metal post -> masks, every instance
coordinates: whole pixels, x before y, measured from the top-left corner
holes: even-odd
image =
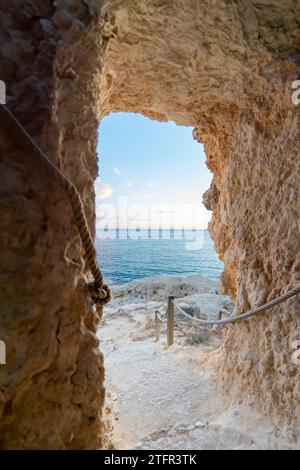
[[[169,296],[168,299],[167,318],[167,345],[168,347],[172,345],[174,341],[174,296]]]

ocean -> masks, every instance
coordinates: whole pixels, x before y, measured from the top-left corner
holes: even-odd
[[[190,230],[154,230],[150,231],[142,229],[140,231],[121,229],[119,231],[111,230],[104,232],[97,232],[96,241],[97,257],[106,281],[112,284],[120,284],[145,277],[159,275],[177,275],[198,274],[215,280],[219,279],[223,269],[223,264],[219,259],[214,249],[213,242],[207,230],[194,231]]]

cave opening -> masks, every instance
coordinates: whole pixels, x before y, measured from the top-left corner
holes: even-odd
[[[168,419],[174,405],[170,400],[170,389],[174,389],[173,398],[178,402],[186,379],[184,371],[180,374],[175,363],[173,347],[180,351],[176,359],[183,367],[186,360],[194,360],[199,355],[219,349],[223,341],[222,334],[199,326],[194,319],[219,320],[222,308],[233,309],[232,301],[220,293],[220,278],[224,265],[218,258],[207,229],[211,215],[201,202],[202,196],[211,184],[212,175],[206,166],[203,146],[193,139],[193,128],[189,126],[178,126],[173,122],[161,122],[147,118],[140,113],[110,113],[101,121],[98,134],[99,176],[95,183],[96,217],[96,248],[103,273],[113,292],[113,298],[105,308],[101,327],[98,333],[106,371],[106,409],[110,410],[110,417],[114,427],[113,442],[120,448],[135,445],[139,436],[174,421]],[[188,320],[175,311],[174,334],[174,346],[168,348],[167,304],[171,294],[192,319]],[[195,384],[203,384],[198,373],[194,371],[189,397],[191,406],[195,411],[198,394]],[[184,420],[184,410],[179,406],[174,413],[177,420]],[[166,375],[170,377],[168,391],[164,385]],[[158,402],[163,403],[163,411],[158,413]],[[161,393],[165,387],[165,397]],[[149,387],[153,392],[148,395]]]
[[[113,113],[102,120],[99,130],[98,150],[100,174],[95,183],[96,213],[96,241],[102,254],[101,264],[105,274],[110,282],[118,284],[147,276],[163,274],[200,274],[216,281],[220,276],[223,266],[217,256],[207,229],[211,214],[202,203],[202,195],[210,186],[212,177],[206,165],[203,146],[192,139],[192,127],[178,126],[171,122],[158,122],[136,113]],[[177,263],[175,246],[182,251],[182,258]],[[150,253],[148,259],[139,251],[144,249]]]

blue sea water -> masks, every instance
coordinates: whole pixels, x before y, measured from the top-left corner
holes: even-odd
[[[97,256],[106,280],[113,284],[120,284],[148,276],[161,275],[174,275],[197,274],[213,279],[218,280],[223,270],[223,263],[219,260],[214,248],[212,240],[206,230],[199,231],[185,230],[152,230],[150,235],[149,230],[118,230],[111,230],[104,232],[97,232],[96,241]]]

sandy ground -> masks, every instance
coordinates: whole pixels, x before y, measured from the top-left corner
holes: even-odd
[[[176,314],[174,346],[166,347],[166,308],[168,295],[175,295],[179,304],[190,313],[203,318],[218,318],[221,309],[232,313],[234,306],[228,297],[218,294],[218,283],[198,276],[159,276],[129,283],[114,288],[114,299],[106,308],[99,336],[105,359],[107,402],[106,411],[112,425],[112,441],[115,447],[121,449],[238,449],[295,448],[296,445],[289,430],[280,430],[270,422],[255,414],[253,410],[239,407],[223,408],[222,399],[217,395],[212,378],[200,365],[209,353],[217,349],[222,343],[222,334],[218,332],[207,333],[181,316]],[[155,342],[154,320],[155,312],[159,312],[160,323],[160,340]]]

